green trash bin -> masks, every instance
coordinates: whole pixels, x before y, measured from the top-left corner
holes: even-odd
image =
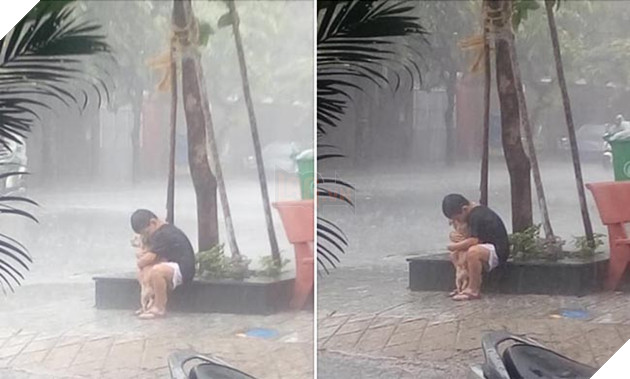
[[[630,180],[630,140],[611,140],[609,142],[612,150],[613,160],[613,164],[615,181],[621,181]]]
[[[314,171],[315,173],[314,164],[314,153],[312,149],[301,152],[296,158],[300,182],[301,192],[301,199],[314,199],[315,178]]]

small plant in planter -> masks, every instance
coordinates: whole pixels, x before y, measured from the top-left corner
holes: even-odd
[[[229,258],[224,255],[224,244],[219,244],[209,250],[196,253],[197,276],[202,279],[225,279],[227,278],[239,280],[243,280],[251,275],[249,268],[250,260],[243,256]]]
[[[249,269],[249,265],[252,261],[246,257],[242,255],[237,256],[239,257],[233,257],[229,259],[229,266],[228,274],[230,278],[237,280],[242,280],[249,277],[253,273]]]
[[[510,250],[515,261],[546,260],[558,260],[562,255],[562,248],[565,243],[565,241],[558,237],[551,241],[540,237],[540,232],[541,224],[531,226],[522,232],[513,233],[509,236]]]
[[[597,249],[605,244],[604,239],[605,235],[597,232],[594,236],[594,246],[590,246],[586,236],[574,236],[573,241],[577,251],[569,255],[572,257],[586,259],[592,258],[596,255],[602,253],[602,251],[597,251]]]
[[[275,278],[281,275],[285,266],[290,263],[290,259],[283,259],[280,264],[276,263],[272,256],[263,256],[260,260],[261,266],[263,267],[262,270],[258,271],[258,275],[270,277]]]

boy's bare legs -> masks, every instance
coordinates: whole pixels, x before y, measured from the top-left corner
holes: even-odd
[[[151,267],[149,274],[149,282],[154,294],[154,302],[150,309],[139,317],[146,318],[153,318],[156,316],[163,316],[166,312],[167,295],[168,291],[172,289],[172,283],[174,272],[173,268],[163,263],[159,263]]]
[[[465,254],[465,259],[468,271],[469,279],[468,287],[464,290],[462,294],[472,295],[474,297],[478,297],[480,294],[480,290],[482,279],[483,264],[489,262],[490,255],[490,251],[479,245],[474,245]]]

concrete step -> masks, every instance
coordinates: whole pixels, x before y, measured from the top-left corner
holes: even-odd
[[[229,279],[203,280],[196,279],[189,283],[176,288],[169,296],[167,309],[181,312],[202,313],[260,314],[264,315],[276,313],[287,310],[293,292],[294,278],[291,274],[286,274],[275,279],[259,277],[248,278],[242,281]],[[136,279],[135,273],[119,273],[117,274],[97,276],[93,278],[95,282],[95,300],[97,309],[125,309],[134,310],[140,307],[140,286]]]
[[[510,261],[504,266],[497,268],[488,274],[484,272],[482,288],[482,292],[491,293],[565,295],[574,295],[579,296],[602,290],[608,264],[608,257],[599,257],[591,261],[565,260],[555,262],[549,261],[516,262]],[[432,255],[408,258],[409,270],[409,289],[413,291],[451,291],[455,286],[455,270],[448,257],[448,253],[440,253]]]

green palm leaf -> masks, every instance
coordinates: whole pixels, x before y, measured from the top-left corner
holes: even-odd
[[[0,233],[0,288],[5,295],[7,290],[14,291],[15,286],[19,286],[24,278],[23,271],[28,271],[30,265],[33,261],[26,248],[18,241],[6,235]],[[15,207],[14,203],[24,203],[37,206],[37,203],[27,198],[19,196],[0,196],[0,215],[14,215],[27,218],[35,222],[39,221],[29,212]],[[8,172],[0,175],[0,179],[5,179],[12,176],[23,175],[28,173],[20,172]]]
[[[426,31],[419,23],[417,17],[413,16],[415,4],[410,1],[355,0],[335,1],[321,1],[317,2],[318,16],[317,53],[317,114],[318,160],[344,157],[340,153],[327,151],[332,146],[319,143],[329,129],[338,126],[352,98],[352,91],[362,91],[363,85],[370,83],[398,90],[405,76],[413,86],[414,81],[421,80],[420,69],[416,62],[421,58],[417,45],[425,42]],[[347,238],[335,224],[321,217],[317,221],[318,235],[317,258],[318,266],[328,273],[328,267],[335,267],[348,244]],[[339,179],[318,178],[317,198],[340,200],[352,206],[352,199],[343,192],[355,189],[348,183]]]
[[[42,110],[53,109],[56,102],[66,107],[75,106],[82,110],[88,105],[88,100],[95,94],[100,106],[103,92],[109,100],[108,85],[99,78],[108,74],[94,62],[86,61],[88,56],[103,55],[112,58],[105,36],[98,33],[100,25],[78,21],[73,12],[74,0],[41,0],[0,42],[0,149],[10,149],[9,142],[23,143],[34,122],[38,120]],[[15,239],[0,233],[0,289],[6,294],[7,287],[12,292],[24,279],[23,272],[28,270],[33,261],[26,248]],[[36,222],[36,218],[29,212],[19,208],[15,204],[38,205],[33,200],[19,196],[0,196],[0,215],[24,217]],[[27,173],[21,172],[7,172],[0,175],[0,180]]]
[[[40,1],[0,42],[0,142],[5,148],[7,139],[17,141],[29,131],[40,110],[53,108],[51,102],[57,101],[66,106],[74,105],[84,110],[93,93],[101,104],[103,94],[109,97],[108,86],[100,77],[107,73],[94,62],[89,66],[94,72],[86,72],[86,56],[105,55],[111,58],[109,46],[105,41],[105,36],[98,33],[100,26],[93,23],[78,20],[74,13],[74,1]]]

